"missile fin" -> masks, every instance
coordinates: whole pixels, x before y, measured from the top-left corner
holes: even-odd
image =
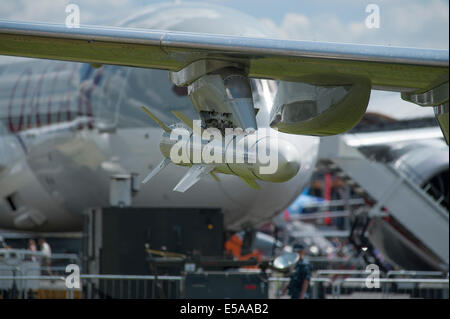
[[[197,182],[203,177],[210,173],[215,167],[214,165],[194,164],[188,171],[175,187],[173,190],[176,191],[180,192],[184,192],[194,185]]]
[[[163,130],[170,134],[172,130],[165,124],[152,113],[147,107],[143,106],[141,108],[146,112],[148,116],[154,120]]]
[[[246,178],[239,176],[239,178],[245,182],[248,186],[254,189],[255,189],[259,190],[260,188],[260,187],[256,182],[254,179]]]
[[[191,119],[181,112],[177,111],[171,111],[174,115],[175,116],[186,125],[193,131],[193,123]]]
[[[212,176],[215,181],[220,182],[220,180],[216,174],[212,171],[208,174],[210,174]]]
[[[152,178],[161,172],[171,161],[169,158],[163,158],[165,159],[147,175],[142,182],[144,184],[146,183]]]

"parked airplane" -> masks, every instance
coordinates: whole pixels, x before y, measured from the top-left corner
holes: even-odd
[[[199,114],[193,108],[186,88],[173,85],[164,70],[106,65],[94,69],[91,64],[33,59],[9,59],[8,64],[1,64],[0,112],[0,228],[39,231],[70,231],[82,229],[82,212],[88,207],[109,205],[110,176],[118,174],[139,174],[140,181],[163,160],[160,150],[161,128],[141,110],[144,105],[164,123],[171,124],[180,122],[171,111],[177,111],[193,119],[199,119]],[[254,225],[269,221],[274,213],[282,210],[293,200],[308,182],[316,161],[319,139],[315,137],[278,134],[299,153],[301,168],[295,177],[284,183],[259,182],[259,190],[252,189],[236,176],[217,174],[219,182],[209,175],[184,193],[172,192],[188,168],[172,165],[143,185],[133,199],[133,205],[159,207],[207,207],[222,208],[228,229],[239,229],[244,225]],[[170,5],[151,7],[126,20],[123,26],[157,29],[163,21],[172,21],[171,29],[196,32],[204,30],[220,34],[239,35],[245,29],[248,36],[264,36],[260,23],[248,16],[222,7],[203,5],[193,19],[188,13],[201,7],[194,4]],[[276,88],[274,81],[251,79],[251,101],[258,110],[256,121],[259,128],[269,128],[269,117]],[[9,40],[1,39],[2,52]],[[180,15],[179,7],[189,9]],[[215,18],[211,21],[210,12]]]
[[[372,89],[399,91],[405,100],[435,108],[436,116],[448,142],[448,50],[409,49],[390,47],[264,39],[264,28],[258,21],[236,11],[211,5],[187,4],[171,4],[142,10],[122,23],[120,27],[85,27],[68,29],[63,26],[0,21],[0,54],[61,61],[16,59],[0,66],[0,227],[19,230],[50,231],[80,230],[82,223],[82,211],[89,207],[107,205],[111,176],[118,174],[138,174],[142,179],[152,170],[151,179],[134,197],[132,205],[156,207],[218,207],[222,209],[227,229],[238,230],[248,225],[260,226],[288,206],[308,183],[316,162],[320,136],[339,134],[353,127],[364,115]],[[160,151],[161,131],[158,121],[168,126],[179,122],[172,111],[201,121],[203,128],[223,129],[240,127],[250,133],[269,127],[279,129],[278,139],[299,154],[290,162],[300,170],[285,183],[258,182],[259,190],[249,187],[258,178],[228,165],[230,175],[218,174],[207,176],[211,169],[195,174],[184,193],[171,191],[190,169],[174,165],[162,170],[153,171],[165,159]],[[157,121],[148,118],[141,109],[145,105]],[[172,31],[154,31],[164,27]],[[267,79],[280,80],[279,84]]]

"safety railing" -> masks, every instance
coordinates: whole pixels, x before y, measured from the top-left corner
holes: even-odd
[[[82,265],[82,262],[77,254],[63,253],[53,253],[50,258],[50,264],[45,266],[41,266],[42,274],[47,275],[65,275],[66,270],[66,266],[70,264]],[[81,271],[83,269],[79,266]]]
[[[78,288],[69,277],[61,276],[46,276],[40,275],[36,276],[19,274],[17,275],[0,276],[0,298],[27,299],[55,298],[64,299],[82,298],[87,299],[145,299],[149,298],[174,299],[181,298],[183,290],[183,277],[179,276],[157,276],[111,275],[79,275],[80,283]],[[7,285],[1,283],[7,283]]]
[[[309,263],[313,269],[332,269],[347,268],[352,265],[356,266],[360,268],[364,267],[364,261],[353,258],[335,257],[331,258],[325,257],[318,257],[312,256],[308,258]]]
[[[347,278],[333,282],[333,290],[330,297],[339,299],[350,298],[366,299],[368,298],[372,299],[376,298],[383,299],[405,299],[414,298],[437,299],[448,299],[449,295],[449,279],[399,278],[379,278],[377,285],[372,281],[369,285],[366,278]]]
[[[326,269],[322,270],[318,270],[314,272],[314,275],[318,277],[327,276],[351,276],[349,275],[356,276],[367,276],[368,274],[369,273],[364,270],[331,270]]]
[[[34,251],[23,249],[0,249],[0,275],[5,275],[12,274],[12,272],[23,275],[40,275],[38,274],[47,275],[64,275],[66,270],[67,265],[72,264],[81,265],[80,257],[76,254],[58,253],[51,254],[50,261],[45,266],[41,264],[45,255],[40,251]]]
[[[269,283],[269,299],[285,299],[290,297],[286,294],[287,290],[287,286],[289,285],[290,278],[282,277],[270,277],[268,281]],[[309,292],[308,296],[312,299],[320,299],[323,294],[323,290],[327,287],[331,287],[332,283],[332,280],[328,278],[311,278],[310,281]]]
[[[449,280],[444,273],[440,272],[408,271],[393,271],[386,274],[386,278],[368,278],[369,273],[364,270],[319,270],[314,272],[310,281],[309,294],[311,299],[326,299],[330,298],[339,299],[353,298],[360,299],[371,299],[378,298],[385,299],[398,298],[402,299],[413,298],[442,299],[449,299]],[[273,277],[270,280],[273,286],[269,288],[270,298],[289,298],[285,293],[290,278],[281,278]],[[392,278],[400,275],[404,278]]]
[[[173,299],[182,298],[183,289],[183,276],[155,276],[151,275],[145,276],[137,276],[129,275],[125,276],[119,275],[80,275],[81,281],[85,289],[83,298],[94,299],[100,298],[103,299],[127,299],[134,298],[145,299],[150,298],[167,299],[165,298]]]
[[[422,278],[429,277],[439,277],[443,278],[447,275],[445,273],[438,271],[416,271],[398,270],[394,270],[392,271],[388,271],[386,275],[387,278],[394,277],[406,276],[413,277],[418,277]]]
[[[151,276],[111,275],[79,275],[80,286],[78,287],[65,276],[22,275],[18,273],[14,275],[0,276],[0,298],[28,299],[35,298],[58,298],[69,299],[76,298],[93,299],[166,298],[175,299],[184,297],[184,276]],[[340,275],[345,273],[354,277],[344,277],[330,278],[317,276],[310,279],[309,295],[310,299],[345,299],[350,298],[363,299],[420,298],[449,299],[449,278],[378,278],[376,282],[368,283],[368,279],[363,277],[355,277],[357,271],[338,271]],[[270,276],[268,280],[269,298],[290,298],[285,292],[290,279],[286,277]],[[318,274],[324,276],[324,272]],[[331,275],[329,270],[327,275]]]

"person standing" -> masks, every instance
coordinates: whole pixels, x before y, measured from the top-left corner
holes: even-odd
[[[296,265],[290,281],[288,287],[289,294],[292,299],[309,299],[309,294],[308,289],[311,276],[311,268],[309,263],[305,258],[307,251],[306,247],[300,244],[296,244],[293,248],[294,252],[297,252],[299,256],[299,260]]]
[[[0,238],[0,249],[3,248],[7,248],[7,245],[3,237],[1,235]]]
[[[32,252],[31,255],[30,260],[34,262],[37,260],[35,253],[37,252],[37,246],[35,240],[30,238],[28,241],[28,247],[26,248]]]
[[[44,238],[40,238],[39,241],[40,249],[43,255],[41,263],[41,265],[50,276],[54,276],[53,275],[51,268],[51,248]]]

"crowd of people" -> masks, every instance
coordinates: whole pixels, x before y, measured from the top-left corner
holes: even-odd
[[[51,268],[51,257],[52,253],[50,244],[46,240],[46,239],[41,237],[37,240],[37,244],[35,239],[29,238],[27,245],[27,250],[31,251],[31,254],[28,254],[28,260],[35,262],[40,262],[42,269],[43,273],[52,276],[53,274]],[[12,247],[6,243],[5,239],[0,235],[0,249],[12,249]],[[37,248],[39,244],[39,249]]]

